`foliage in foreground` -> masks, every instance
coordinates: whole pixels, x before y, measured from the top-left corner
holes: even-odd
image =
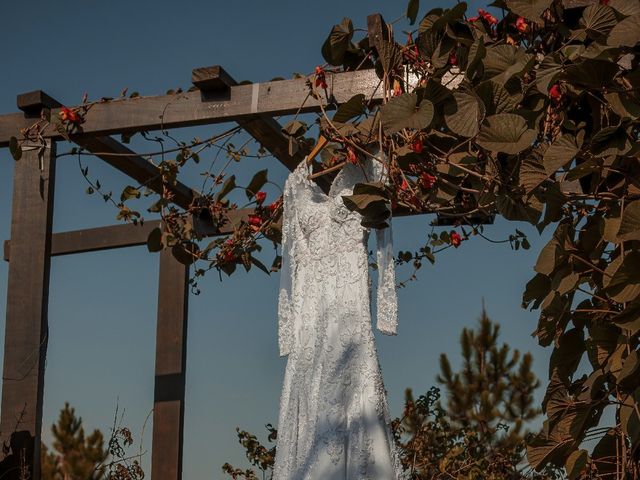
[[[404,472],[412,480],[450,479],[465,480],[469,479],[516,480],[527,478],[559,478],[559,471],[548,468],[542,475],[535,474],[522,466],[525,447],[526,425],[541,413],[535,406],[533,394],[539,383],[531,369],[531,355],[527,353],[521,357],[520,352],[498,342],[499,326],[491,321],[484,311],[476,329],[464,329],[460,337],[462,366],[459,371],[453,371],[446,355],[441,355],[441,373],[436,379],[445,389],[445,402],[441,401],[439,388],[434,387],[427,393],[415,399],[411,390],[407,389],[403,414],[391,423]],[[236,468],[227,463],[222,470],[234,479],[256,480],[271,477],[277,447],[267,448],[260,443],[255,435],[238,429],[238,437],[249,461],[258,471]],[[269,424],[269,442],[276,441],[277,433]]]
[[[145,476],[139,462],[139,455],[130,454],[126,451],[133,443],[133,438],[129,428],[114,426],[106,447],[103,433],[97,428],[87,437],[83,426],[82,418],[77,416],[74,409],[67,402],[60,413],[58,421],[50,428],[54,439],[51,450],[43,443],[41,449],[42,480],[142,480]]]

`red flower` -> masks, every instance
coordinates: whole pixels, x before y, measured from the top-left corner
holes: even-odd
[[[524,33],[528,32],[530,28],[523,16],[518,18],[515,23],[516,29],[522,33]]]
[[[557,102],[561,99],[562,95],[562,93],[558,84],[554,84],[550,89],[549,91],[549,95],[551,99]]]
[[[233,251],[227,251],[224,256],[224,261],[227,262],[231,262],[235,261],[235,255]]]
[[[278,210],[279,206],[279,202],[278,201],[271,203],[268,208],[270,209],[269,210],[272,214],[276,212]]]
[[[456,249],[460,246],[462,239],[460,235],[456,232],[455,231],[451,231],[450,236],[450,242]]]
[[[353,164],[357,164],[358,162],[357,156],[356,154],[351,147],[347,147],[346,161],[349,163]]]
[[[320,66],[317,66],[315,70],[315,86],[323,89],[327,89],[328,87],[326,80],[324,69]]]
[[[477,16],[473,17],[470,17],[468,20],[468,21],[473,22],[475,22],[480,18]]]
[[[492,15],[488,12],[482,9],[478,9],[478,13],[480,18],[481,16],[485,21],[491,25],[494,25],[498,23],[498,20]],[[470,19],[470,21],[476,21],[478,17],[474,17],[473,19]]]
[[[262,224],[262,220],[260,216],[254,215],[249,215],[248,219],[248,223],[253,226],[258,227],[260,227]]]
[[[453,66],[457,65],[457,57],[455,52],[453,51],[452,51],[449,56],[449,58],[448,63]]]
[[[402,184],[400,185],[400,189],[403,190],[407,190],[409,186],[407,181],[406,178],[403,178]]]
[[[257,202],[258,204],[262,204],[266,198],[267,194],[263,191],[260,191],[255,194],[256,203]]]
[[[393,94],[394,97],[399,96],[402,94],[402,88],[401,83],[396,80],[394,83]]]
[[[421,153],[423,150],[423,143],[421,139],[420,138],[416,138],[413,142],[411,146],[411,150],[416,153]]]
[[[420,183],[421,187],[425,190],[430,190],[433,186],[435,183],[436,179],[437,178],[432,175],[428,173],[425,172],[420,175]]]
[[[82,119],[77,112],[73,110],[63,106],[60,111],[59,114],[63,122],[68,122],[74,124],[78,124],[82,123]]]

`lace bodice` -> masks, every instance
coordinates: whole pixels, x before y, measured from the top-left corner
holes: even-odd
[[[295,337],[294,332],[295,322],[303,318],[301,307],[301,296],[310,294],[299,281],[300,266],[304,265],[306,270],[312,269],[319,281],[307,284],[326,291],[312,293],[330,299],[333,295],[329,288],[346,288],[361,279],[363,271],[368,271],[367,245],[370,231],[360,225],[361,217],[359,213],[348,211],[341,196],[351,194],[356,183],[381,180],[383,176],[382,162],[368,159],[364,166],[348,164],[340,171],[327,195],[314,181],[308,179],[310,168],[306,161],[302,162],[286,181],[284,193],[282,264],[278,314],[279,320],[279,346],[281,355],[288,355]],[[377,328],[384,334],[393,335],[397,334],[397,301],[392,241],[392,225],[383,229],[376,229],[376,257],[378,269],[377,300]],[[343,262],[348,256],[351,269],[336,271],[338,256]]]

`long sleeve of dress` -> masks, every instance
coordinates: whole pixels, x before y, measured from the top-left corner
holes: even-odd
[[[283,200],[282,243],[282,247],[281,251],[282,261],[280,279],[280,286],[278,300],[278,315],[279,349],[280,356],[284,356],[290,353],[294,338],[293,328],[295,311],[294,310],[294,298],[295,276],[296,269],[295,260],[295,254],[294,231],[297,222],[295,217],[294,202],[291,186],[287,184],[284,191]]]
[[[397,335],[397,296],[396,287],[395,264],[393,252],[392,229],[392,220],[390,216],[387,223],[390,225],[383,229],[376,229],[376,259],[378,267],[378,281],[376,298],[377,304],[377,327],[383,334],[390,335]],[[374,160],[372,166],[373,180],[386,182],[384,166],[381,162]]]

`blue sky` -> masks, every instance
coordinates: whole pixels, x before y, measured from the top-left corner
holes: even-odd
[[[125,87],[145,95],[162,94],[169,88],[189,87],[191,68],[219,64],[238,80],[265,81],[277,76],[290,77],[294,72],[309,73],[321,62],[320,47],[332,25],[348,15],[357,27],[366,28],[366,15],[378,12],[391,21],[404,13],[405,2],[327,0],[314,2],[272,1],[219,2],[155,0],[92,2],[74,0],[21,2],[3,1],[0,18],[0,113],[14,112],[16,94],[40,88],[65,104],[79,103],[85,90],[92,99],[117,95]],[[50,336],[45,385],[44,439],[50,440],[49,427],[66,401],[71,401],[89,428],[109,429],[117,403],[137,437],[152,406],[158,257],[142,247],[56,258],[52,259],[50,300]],[[277,353],[276,300],[279,277],[254,271],[219,280],[214,273],[201,282],[202,295],[190,297],[184,479],[222,478],[220,466],[227,461],[243,466],[245,457],[235,438],[235,426],[262,434],[264,423],[275,423],[285,362]],[[491,238],[504,239],[518,227],[528,235],[533,248],[526,252],[476,239],[441,254],[434,266],[424,266],[418,281],[399,291],[399,336],[376,338],[392,414],[399,415],[405,387],[422,394],[434,383],[441,351],[458,358],[458,335],[464,326],[474,326],[484,300],[490,316],[502,324],[503,340],[518,349],[534,353],[534,368],[544,382],[549,351],[539,347],[531,336],[538,314],[520,309],[523,286],[533,275],[534,261],[550,232],[541,237],[532,226],[499,221],[485,230]],[[54,232],[115,224],[115,210],[95,196],[87,196],[76,158],[65,157],[58,159]],[[9,239],[13,161],[6,149],[0,151],[0,239]],[[419,216],[395,220],[395,251],[420,247],[431,217]],[[235,168],[239,178],[248,179],[256,170],[269,167],[270,179],[282,184],[287,171],[271,159],[246,159]],[[128,183],[125,177],[98,160],[89,158],[85,162],[106,188],[118,192]],[[225,127],[218,126],[174,132],[182,139],[208,135]],[[0,263],[0,312],[6,309],[7,263]],[[200,184],[195,169],[183,178],[194,187]],[[154,150],[154,145],[134,142],[137,151]],[[150,424],[144,438],[144,448],[150,450]],[[4,315],[0,315],[0,337],[3,331]],[[68,145],[60,144],[59,152],[68,151]],[[401,269],[399,279],[410,273]]]

